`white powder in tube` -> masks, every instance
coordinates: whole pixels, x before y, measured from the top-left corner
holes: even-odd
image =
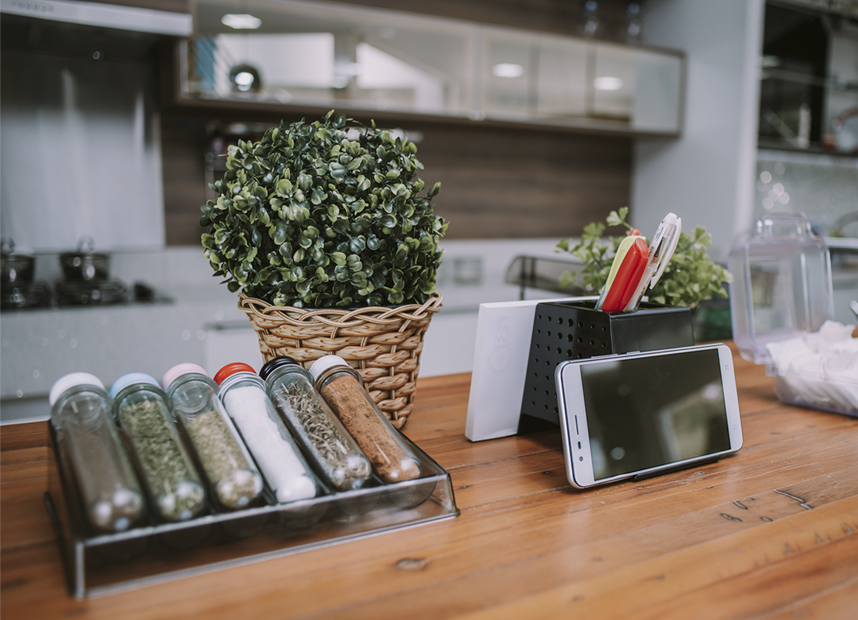
[[[269,404],[266,394],[261,390],[252,386],[236,386],[226,391],[224,403],[240,432],[247,446],[269,485],[274,492],[279,503],[315,497],[316,493],[316,485],[295,453],[293,445],[282,437],[280,426],[269,416]]]

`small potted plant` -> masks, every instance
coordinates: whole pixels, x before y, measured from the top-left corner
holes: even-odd
[[[322,355],[337,353],[359,370],[373,398],[399,428],[410,414],[424,332],[442,300],[434,288],[442,253],[438,246],[448,224],[433,212],[431,202],[441,187],[437,184],[425,193],[414,143],[387,130],[365,127],[331,110],[321,121],[284,124],[268,129],[258,142],[240,141],[228,148],[225,177],[210,185],[218,197],[202,206],[202,246],[216,276],[223,277],[230,291],[239,292],[239,306],[245,311],[258,335],[264,362],[283,354],[307,365]]]
[[[711,244],[711,236],[703,227],[697,226],[690,236],[682,231],[672,258],[655,287],[645,293],[651,302],[667,306],[695,308],[702,302],[717,296],[728,298],[728,293],[724,285],[733,280],[729,271],[712,260],[708,253],[708,248]],[[561,285],[568,286],[575,284],[583,287],[588,293],[598,294],[606,283],[615,254],[624,235],[602,238],[607,225],[594,221],[586,226],[580,240],[575,244],[569,239],[560,241],[557,246],[561,250],[570,253],[583,263],[582,269],[565,273],[561,277]],[[610,213],[606,221],[608,227],[624,227],[626,231],[632,227],[626,220],[629,210],[627,206]]]

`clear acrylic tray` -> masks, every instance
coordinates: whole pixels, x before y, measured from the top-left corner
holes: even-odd
[[[48,421],[51,449],[48,491],[45,495],[45,503],[54,526],[66,570],[71,594],[79,599],[309,550],[401,528],[453,518],[459,515],[449,474],[414,444],[406,440],[421,462],[424,474],[420,479],[390,484],[376,482],[376,486],[283,504],[267,504],[230,513],[210,514],[182,523],[166,524],[148,523],[120,533],[104,534],[93,532],[85,520],[78,489],[63,449],[62,439]]]
[[[775,393],[782,402],[858,417],[858,376],[854,381],[790,372],[781,373],[776,369],[769,368],[767,372],[775,377]]]

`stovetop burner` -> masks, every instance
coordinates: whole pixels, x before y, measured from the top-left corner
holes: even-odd
[[[55,287],[55,294],[56,302],[60,305],[106,305],[120,303],[127,301],[128,293],[124,284],[117,280],[106,279],[102,280],[78,281],[67,280],[57,283]]]
[[[12,283],[3,283],[0,287],[0,309],[6,310],[11,309],[17,309],[38,308],[50,306],[51,302],[51,291],[47,282],[38,280]]]

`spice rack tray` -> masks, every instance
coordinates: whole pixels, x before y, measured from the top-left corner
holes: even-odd
[[[449,473],[405,437],[408,444],[419,459],[425,474],[419,479],[343,492],[287,504],[259,506],[229,513],[209,514],[183,523],[142,525],[120,533],[100,534],[92,531],[85,520],[79,493],[61,439],[48,421],[52,448],[45,504],[54,527],[66,571],[70,593],[77,598],[91,597],[262,560],[303,552],[372,535],[453,518],[458,514]]]

